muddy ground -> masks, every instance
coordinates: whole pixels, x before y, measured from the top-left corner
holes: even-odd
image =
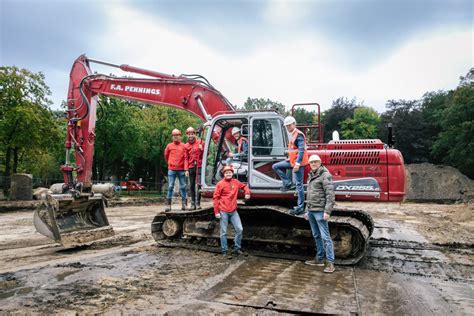
[[[474,229],[473,204],[448,205],[404,203],[400,204],[364,203],[338,203],[343,206],[366,209],[374,216],[376,226],[368,255],[355,267],[338,267],[333,275],[322,274],[321,268],[305,266],[302,262],[249,256],[227,260],[216,254],[185,249],[158,247],[150,235],[150,224],[155,214],[164,210],[164,205],[111,207],[107,209],[109,220],[116,232],[115,236],[82,248],[67,250],[36,233],[33,227],[31,210],[0,213],[0,314],[49,314],[102,313],[110,315],[122,314],[163,314],[208,313],[239,314],[307,313],[410,314],[423,315],[474,314],[473,256],[472,239]]]

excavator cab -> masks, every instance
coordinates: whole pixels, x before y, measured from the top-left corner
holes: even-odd
[[[205,134],[206,146],[204,150],[203,169],[204,175],[201,179],[202,191],[206,197],[213,191],[215,186],[222,178],[221,171],[226,164],[233,164],[235,177],[240,181],[246,183],[253,190],[274,191],[278,193],[282,183],[272,168],[273,164],[285,160],[287,151],[288,135],[284,126],[282,117],[278,113],[269,111],[267,112],[239,113],[220,116],[212,121]],[[236,160],[228,158],[230,152],[236,152],[237,143],[231,133],[233,127],[241,128],[241,134],[248,142],[248,154],[241,159]]]

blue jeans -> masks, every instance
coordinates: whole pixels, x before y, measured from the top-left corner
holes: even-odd
[[[334,263],[335,258],[334,254],[333,245],[328,226],[328,222],[323,219],[324,211],[308,211],[308,218],[316,245],[316,258],[320,260],[324,259],[325,255],[328,262]]]
[[[186,185],[185,172],[181,170],[180,171],[172,170],[168,170],[168,181],[169,183],[167,195],[167,199],[172,199],[172,198],[174,191],[174,186],[176,178],[177,176],[179,180],[179,187],[182,199],[182,200],[186,200]]]
[[[221,248],[223,253],[228,252],[227,237],[227,230],[229,219],[232,224],[234,228],[235,233],[234,242],[234,251],[241,249],[241,244],[243,228],[239,215],[237,211],[231,212],[226,212],[220,211],[221,218],[220,219],[220,234]]]
[[[303,184],[304,178],[304,167],[300,166],[299,172],[292,172],[292,177],[296,186],[296,190],[298,199],[297,204],[297,209],[302,209],[304,206],[304,188]],[[289,161],[282,161],[272,165],[273,169],[281,179],[283,183],[283,185],[287,187],[291,185],[291,182],[289,178],[286,173],[288,169],[292,169],[291,165]]]

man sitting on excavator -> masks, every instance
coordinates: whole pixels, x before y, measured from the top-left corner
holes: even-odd
[[[226,164],[229,165],[234,161],[242,161],[247,160],[248,154],[248,139],[242,136],[241,135],[241,129],[238,127],[233,127],[231,132],[233,137],[234,137],[237,142],[237,146],[236,151],[235,153],[229,153],[229,157],[226,161]]]
[[[304,213],[304,189],[303,185],[304,177],[304,169],[308,162],[308,155],[306,147],[306,138],[303,132],[302,132],[296,128],[296,121],[294,117],[290,116],[285,118],[284,123],[289,135],[288,154],[288,159],[274,164],[272,167],[281,179],[284,185],[279,189],[284,192],[285,192],[296,188],[297,196],[297,206],[288,212],[292,215],[299,215]],[[296,186],[293,185],[291,180],[287,176],[286,172],[288,169],[292,169],[292,176],[294,179]]]

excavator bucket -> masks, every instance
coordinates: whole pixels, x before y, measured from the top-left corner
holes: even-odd
[[[37,231],[43,235],[61,244],[65,247],[70,248],[88,244],[93,241],[114,235],[114,232],[107,219],[104,208],[105,204],[102,194],[88,195],[82,195],[78,197],[74,197],[69,194],[47,194],[42,200],[40,207],[34,212],[34,225]]]

